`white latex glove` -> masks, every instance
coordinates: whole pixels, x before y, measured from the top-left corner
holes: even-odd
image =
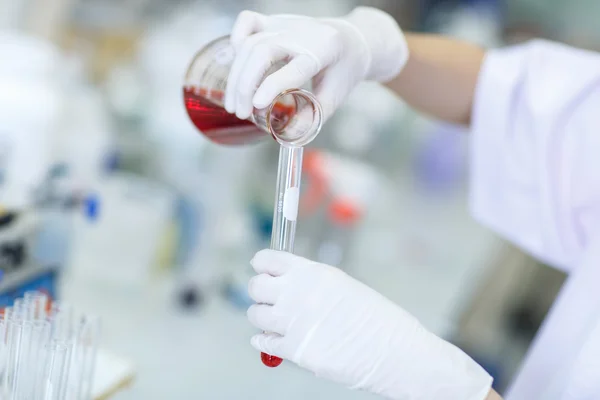
[[[412,400],[484,400],[490,390],[492,379],[483,369],[458,348],[427,331],[416,319],[383,296],[334,267],[317,263],[288,253],[264,250],[257,253],[251,262],[258,275],[250,280],[249,295],[258,303],[247,310],[250,322],[261,330],[274,333],[260,334],[252,338],[252,344],[257,350],[289,360],[321,377],[329,379],[353,388],[368,391],[391,399]]]
[[[403,34],[393,18],[382,11],[373,8],[359,7],[344,18],[318,19],[300,16],[286,15],[267,16],[249,11],[242,12],[237,19],[231,34],[231,41],[236,51],[236,57],[229,75],[225,99],[225,109],[245,120],[251,115],[253,108],[262,109],[267,107],[279,93],[288,89],[301,87],[313,79],[313,91],[322,105],[325,119],[329,117],[359,82],[366,79],[381,81],[389,80],[399,74],[408,59],[408,48]],[[275,62],[288,61],[287,65],[263,80],[265,74]]]

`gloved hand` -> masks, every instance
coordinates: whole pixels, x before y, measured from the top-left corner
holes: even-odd
[[[248,311],[249,321],[261,331],[273,332],[254,336],[251,342],[256,349],[291,361],[321,377],[329,379],[353,388],[368,391],[391,399],[412,400],[483,400],[489,393],[492,379],[481,367],[459,349],[430,333],[412,316],[378,293],[336,268],[314,262],[288,253],[264,250],[257,253],[251,262],[258,275],[252,278],[249,284],[249,294],[258,304],[251,306]]]
[[[225,109],[245,120],[251,115],[253,108],[264,109],[284,90],[301,87],[313,78],[313,91],[322,105],[325,119],[330,116],[358,83],[365,79],[381,81],[389,80],[398,75],[408,58],[408,50],[404,35],[392,17],[382,11],[373,8],[359,7],[344,18],[320,19],[289,15],[268,16],[248,11],[240,13],[231,34],[231,42],[236,50],[236,56],[229,75],[225,99]],[[261,83],[267,70],[277,61],[290,61],[287,65],[269,76]]]

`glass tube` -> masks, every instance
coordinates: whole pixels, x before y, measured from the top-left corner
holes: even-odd
[[[29,291],[24,293],[24,302],[27,308],[32,319],[42,319],[46,318],[46,311],[48,303],[48,296],[40,291]]]
[[[33,299],[30,297],[24,297],[23,300],[22,307],[23,319],[26,320],[33,320],[34,312],[34,308]]]
[[[289,252],[293,252],[299,201],[303,151],[302,147],[280,145],[280,149],[277,179],[275,204],[274,209],[272,235],[270,248],[274,250]],[[282,359],[262,352],[261,357],[263,364],[269,367],[277,367],[282,363]]]
[[[50,314],[48,318],[51,324],[51,333],[52,339],[59,340],[65,340],[71,337],[73,325],[73,309],[69,304],[61,302],[54,302],[51,307]]]
[[[38,320],[33,322],[29,355],[30,387],[28,391],[29,398],[36,399],[43,399],[44,377],[44,365],[43,358],[45,351],[45,346],[50,342],[50,323],[45,320]]]
[[[6,369],[7,363],[7,355],[8,351],[7,340],[7,322],[5,318],[0,319],[0,377],[4,377]],[[0,379],[0,396],[2,395],[3,383],[3,379]]]
[[[99,317],[86,315],[81,318],[76,331],[75,344],[72,361],[70,381],[73,392],[73,398],[80,400],[90,400],[95,369],[97,352],[99,342],[101,326]]]
[[[33,326],[33,322],[28,320],[23,320],[21,323],[21,339],[19,345],[18,358],[16,361],[16,378],[14,381],[14,386],[13,390],[15,394],[14,399],[24,399],[28,398],[27,393],[28,389],[31,388],[31,379],[32,375],[31,370],[30,355]]]
[[[19,299],[14,300],[12,310],[12,318],[17,319],[23,319],[24,311],[24,300],[21,298],[17,298]]]
[[[10,318],[7,322],[7,350],[6,369],[3,376],[2,391],[3,398],[13,399],[17,393],[22,344],[23,321],[15,318]]]
[[[293,252],[299,201],[303,151],[303,147],[292,147],[280,146],[275,202],[273,220],[273,226],[270,249],[288,252]]]
[[[13,308],[11,307],[6,307],[5,309],[4,307],[3,318],[6,322],[13,314]]]
[[[42,389],[43,393],[41,398],[45,400],[64,400],[66,397],[70,357],[69,347],[65,342],[53,340],[44,347],[44,365]]]

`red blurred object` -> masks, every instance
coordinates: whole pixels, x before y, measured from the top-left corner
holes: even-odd
[[[308,217],[317,211],[320,205],[325,202],[329,191],[328,183],[324,168],[325,168],[321,152],[313,149],[306,149],[303,160],[303,173],[306,178],[306,183],[303,182],[303,191],[300,203],[300,215],[303,217]]]
[[[335,223],[339,225],[349,225],[354,223],[358,221],[362,216],[362,210],[353,202],[349,200],[340,199],[336,199],[331,202],[329,209],[329,216],[331,220]]]
[[[209,94],[205,88],[185,87],[183,92],[186,110],[193,124],[209,139],[217,144],[226,145],[238,145],[256,142],[269,135],[268,133],[258,127],[251,120],[242,120],[238,118],[233,114],[229,114],[224,108],[207,99],[207,95],[216,100],[222,101],[224,96],[222,92],[212,90]],[[273,108],[273,120],[278,122],[278,129],[284,127],[293,115],[296,109],[292,106],[281,104],[276,104]]]
[[[269,355],[265,353],[261,353],[261,360],[265,366],[272,368],[277,367],[284,361],[280,358],[275,356]]]

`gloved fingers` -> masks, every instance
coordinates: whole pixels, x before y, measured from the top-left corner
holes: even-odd
[[[251,344],[256,350],[272,355],[283,358],[287,358],[283,348],[283,344],[284,338],[280,335],[273,333],[261,333],[263,334],[258,334],[252,337]]]
[[[313,57],[306,54],[300,54],[294,58],[287,64],[264,79],[256,91],[252,100],[253,106],[259,109],[265,108],[275,99],[277,95],[286,90],[301,87],[313,78],[320,71],[320,63]]]
[[[286,252],[267,249],[256,252],[254,257],[250,262],[256,272],[259,274],[265,273],[274,276],[281,276],[288,272],[291,268],[306,263],[310,263],[310,261],[304,258]]]
[[[274,63],[289,58],[290,54],[285,48],[277,43],[273,40],[263,40],[258,43],[253,45],[251,49],[245,51],[249,52],[246,59],[242,75],[239,78],[236,87],[236,114],[238,118],[245,119],[251,115],[254,107],[252,101],[256,91],[268,71]]]
[[[236,55],[230,70],[227,80],[227,85],[225,93],[225,108],[230,113],[236,112],[236,96],[238,89],[238,84],[241,76],[248,73],[246,62],[254,46],[266,38],[272,36],[274,33],[269,33],[261,32],[248,37],[236,48]],[[264,60],[263,63],[270,66],[271,60]],[[258,64],[255,68],[262,68]]]
[[[268,16],[251,11],[245,10],[239,14],[235,22],[230,35],[230,43],[237,49],[242,44],[245,39],[251,35],[259,32],[264,29],[264,23],[267,17]]]
[[[250,323],[257,328],[261,330],[276,333],[281,335],[285,334],[283,325],[279,322],[280,318],[275,314],[273,306],[262,304],[253,304],[247,311],[247,316]]]
[[[277,278],[267,274],[260,274],[251,278],[248,285],[248,291],[249,295],[256,303],[274,305],[277,301],[281,292],[281,281]]]

